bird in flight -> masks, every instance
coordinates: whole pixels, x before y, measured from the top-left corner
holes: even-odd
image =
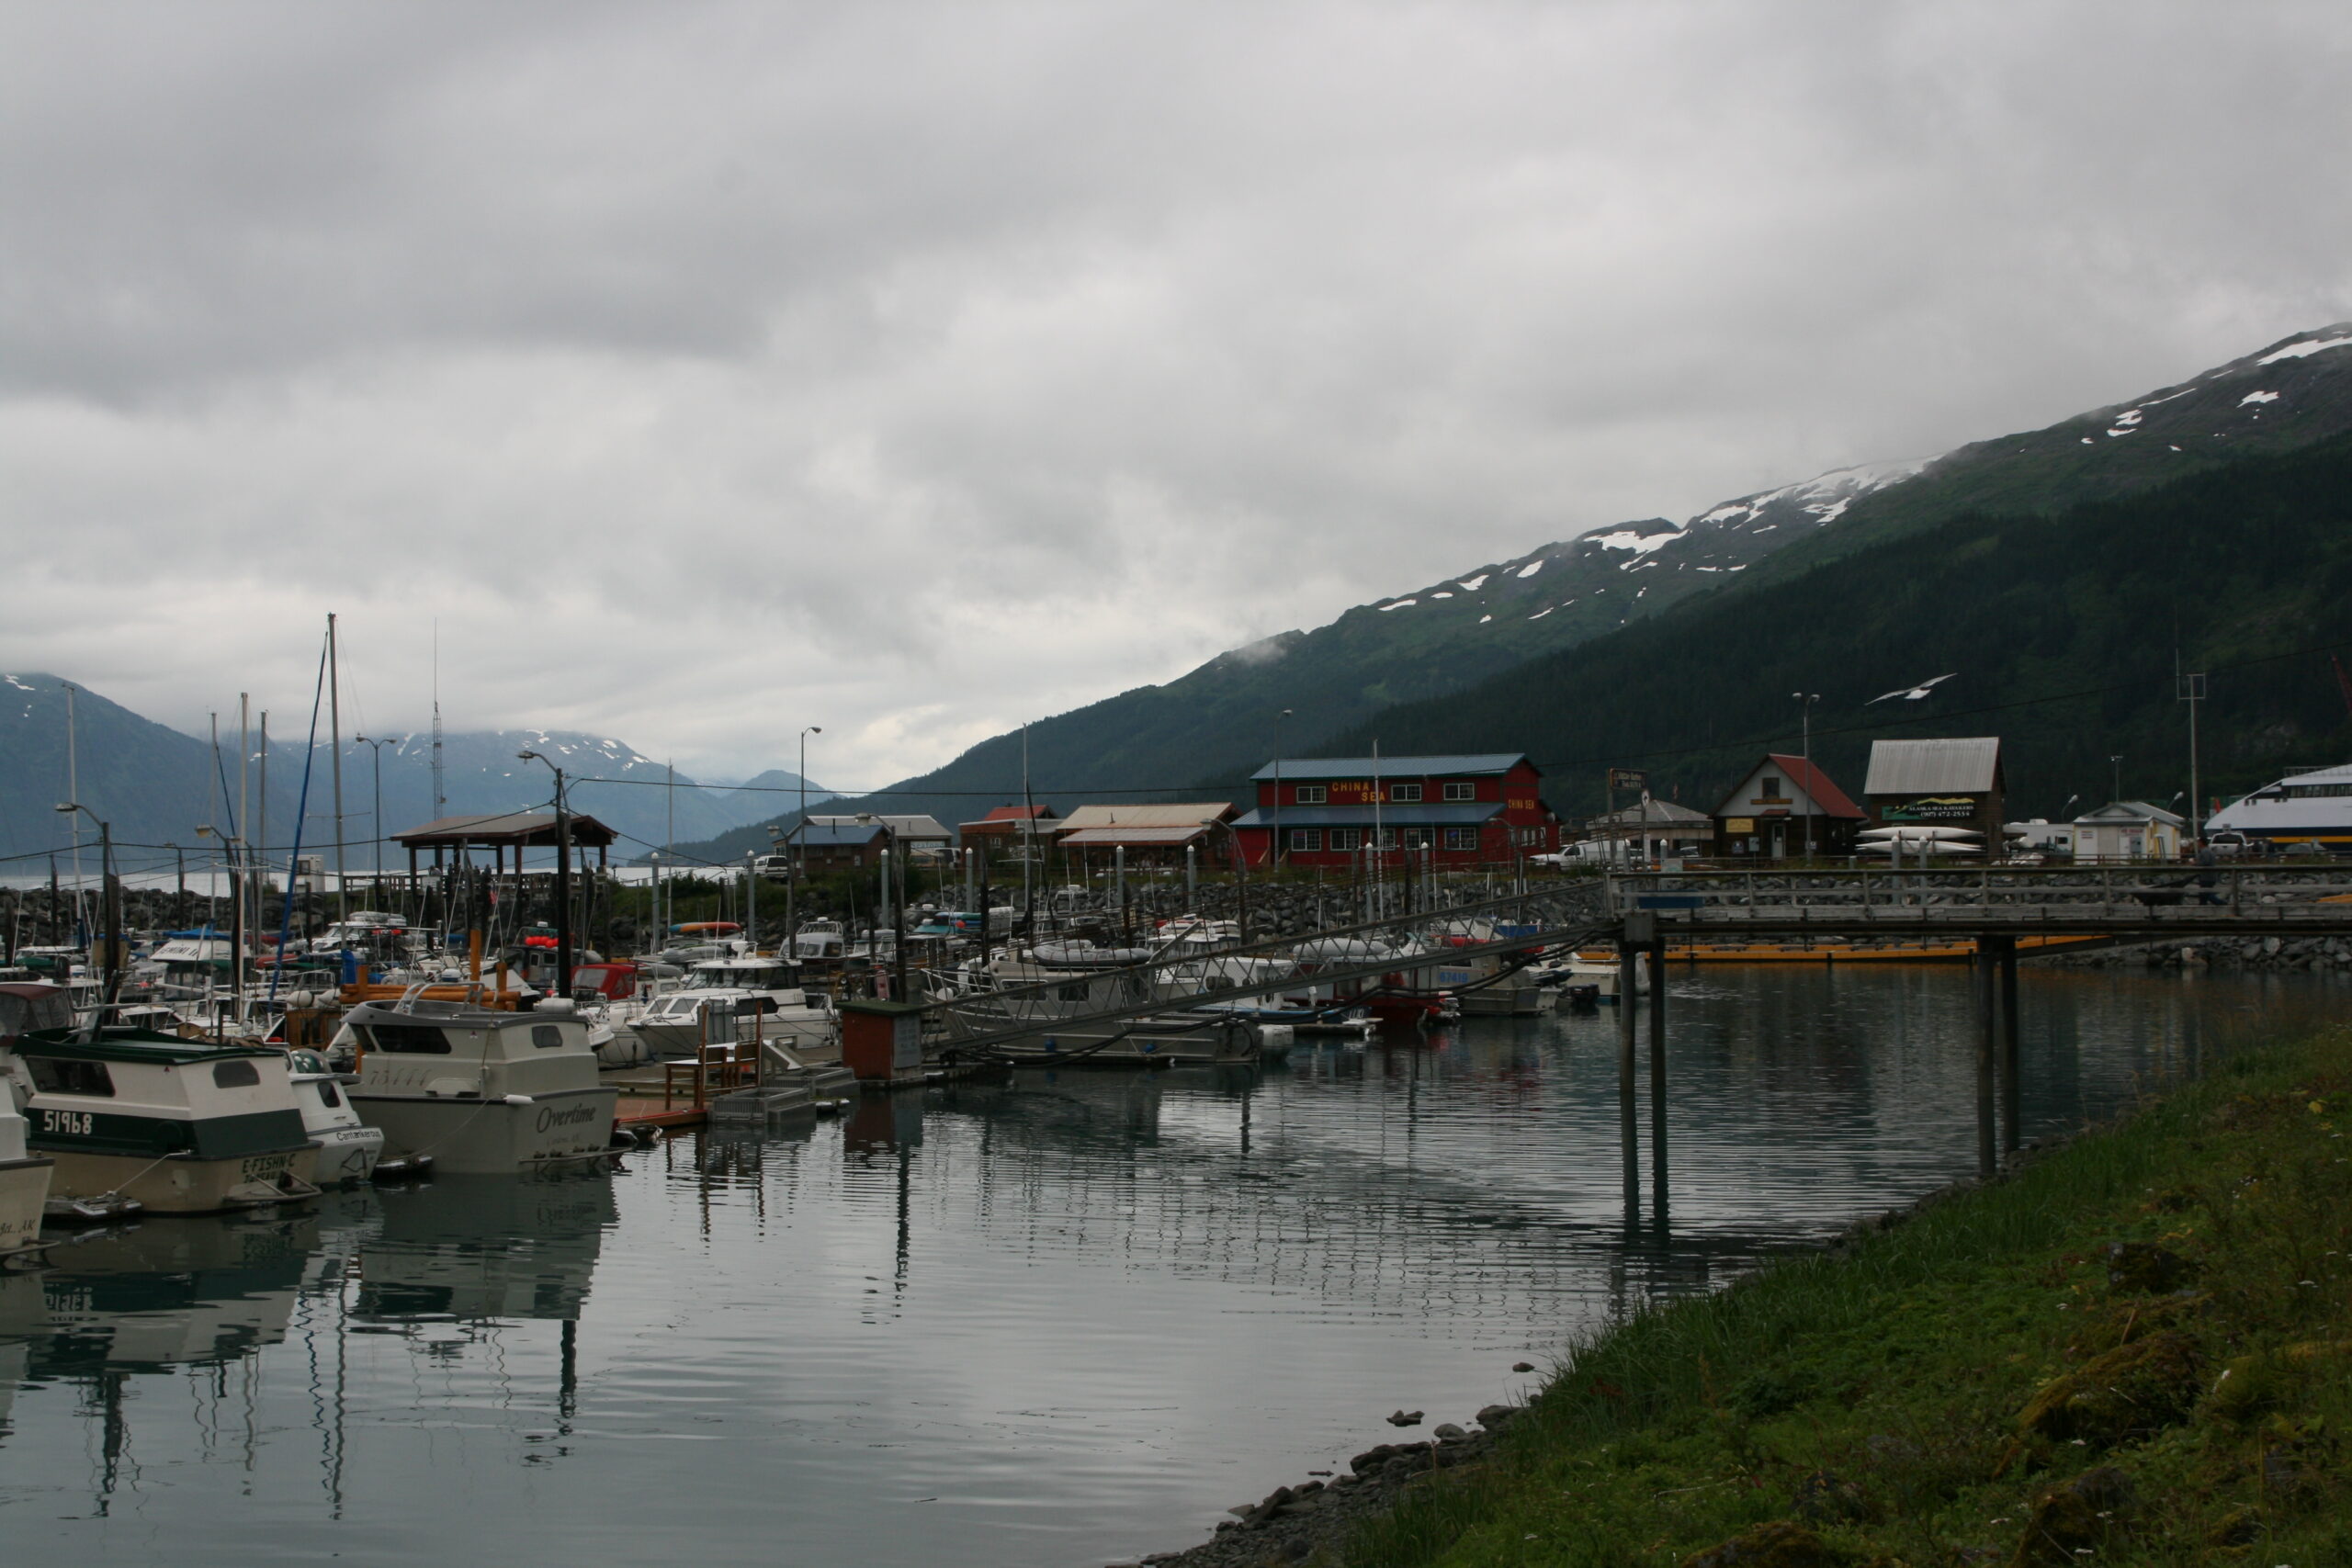
[[[1916,701],[1927,697],[1934,687],[1946,681],[1955,678],[1958,672],[1952,672],[1939,676],[1916,685],[1888,692],[1870,700],[1867,705],[1896,697]]]

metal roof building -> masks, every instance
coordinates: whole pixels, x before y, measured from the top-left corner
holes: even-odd
[[[1406,778],[1439,775],[1470,776],[1506,773],[1526,761],[1524,753],[1337,758],[1333,759],[1284,759],[1266,765],[1251,775],[1253,782],[1271,781],[1278,777],[1285,782],[1382,777]]]

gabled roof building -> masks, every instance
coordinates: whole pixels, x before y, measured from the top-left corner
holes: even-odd
[[[1775,859],[1808,855],[1845,855],[1852,852],[1856,833],[1869,818],[1818,766],[1800,756],[1769,752],[1713,810],[1715,852],[1727,856],[1758,856]]]

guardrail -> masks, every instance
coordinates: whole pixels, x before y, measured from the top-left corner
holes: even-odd
[[[2149,866],[2053,869],[1841,870],[1617,873],[1608,876],[1607,908],[1615,916],[1647,910],[1672,926],[1922,929],[1952,926],[2259,927],[2352,930],[2352,873],[2242,867]]]

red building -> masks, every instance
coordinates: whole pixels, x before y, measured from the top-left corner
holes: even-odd
[[[1245,854],[1253,866],[1268,863],[1279,829],[1283,864],[1342,867],[1361,862],[1367,852],[1429,854],[1439,867],[1507,863],[1559,848],[1559,822],[1540,798],[1540,773],[1522,753],[1477,755],[1286,760],[1270,763],[1254,774],[1258,807],[1232,824]]]

